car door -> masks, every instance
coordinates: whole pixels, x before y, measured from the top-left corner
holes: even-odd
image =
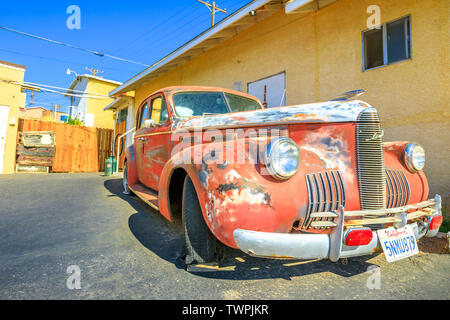
[[[144,169],[144,150],[145,146],[144,142],[146,141],[145,134],[147,130],[144,126],[145,120],[148,119],[149,114],[148,110],[149,102],[145,100],[141,105],[138,110],[136,124],[136,130],[134,138],[134,148],[136,164],[137,172],[136,170],[138,180],[143,184],[142,178],[144,175],[143,171]]]
[[[163,94],[158,94],[152,97],[151,96],[148,106],[148,120],[152,121],[151,127],[145,129],[140,136],[141,140],[144,145],[141,165],[143,166],[138,176],[142,184],[153,190],[158,191],[159,187],[159,182],[160,176],[165,164],[170,159],[170,154],[171,124],[166,100]]]

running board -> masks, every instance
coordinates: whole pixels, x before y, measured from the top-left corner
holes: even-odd
[[[148,204],[154,209],[158,211],[159,211],[158,194],[158,193],[154,191],[147,188],[141,184],[140,183],[136,183],[136,184],[128,186],[130,190],[134,192],[139,198]]]

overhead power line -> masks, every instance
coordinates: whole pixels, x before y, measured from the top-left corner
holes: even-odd
[[[38,36],[27,33],[9,28],[1,26],[0,27],[1,29],[12,32],[29,37],[37,39],[66,47],[83,51],[94,54],[100,57],[106,57],[117,60],[130,63],[141,65],[147,67],[149,67],[149,65],[131,60],[123,58],[118,57],[104,53],[76,46],[58,41],[53,40]]]
[[[23,84],[27,86],[44,87],[48,88],[57,89],[68,91],[76,93],[85,93],[84,91],[76,90],[73,89],[60,87],[42,84],[40,84],[29,82],[25,82],[24,80]],[[105,95],[94,93],[89,93],[87,94],[103,97],[110,97]]]
[[[176,23],[167,23],[170,21],[175,20],[178,22],[184,19],[190,19],[189,15],[185,14],[186,11],[190,11],[191,14],[196,9],[192,4],[182,9],[178,9],[176,13],[168,16],[167,18],[161,21],[157,21],[152,25],[150,29],[149,29],[124,46],[122,43],[120,50],[114,52],[117,54],[125,49],[130,49],[133,45],[144,37],[151,33],[155,34],[157,30],[162,29],[166,31],[169,30],[174,33],[177,29]],[[178,18],[181,14],[183,18]],[[155,37],[152,37],[152,41],[154,41]],[[162,33],[158,32],[159,36]]]
[[[165,34],[161,33],[159,38],[152,39],[151,43],[153,48],[161,48],[163,43],[173,43],[172,48],[181,47],[176,43],[181,41],[185,44],[189,39],[190,41],[193,35],[189,33],[184,33],[185,36],[183,38],[179,38],[180,32],[173,32],[172,30],[168,30]],[[190,25],[195,24],[199,25],[211,18],[205,16],[202,12],[200,14],[194,17],[187,19],[187,22],[181,25],[177,26],[177,30],[186,30],[190,29]],[[241,1],[236,1],[229,6],[234,8],[230,11],[233,12],[243,7],[240,4]],[[139,54],[133,56],[134,58],[138,58],[143,56],[148,50],[142,50],[137,53]]]
[[[19,55],[33,58],[38,59],[45,60],[53,62],[55,62],[63,64],[69,64],[74,65],[85,66],[87,65],[79,62],[58,59],[47,57],[39,56],[15,51],[7,50],[0,48],[0,51],[16,55]],[[125,70],[107,67],[102,67],[102,69],[124,72],[129,72],[129,70]]]
[[[83,98],[90,99],[107,99],[111,100],[112,98],[111,97],[98,94],[94,93],[85,93],[81,95],[77,94],[75,94],[67,93],[67,91],[72,91],[74,92],[78,90],[74,90],[67,88],[60,88],[66,90],[65,92],[63,92],[46,88],[44,87],[51,87],[53,86],[43,85],[39,84],[39,85],[23,82],[19,82],[5,79],[0,79],[0,82],[4,82],[25,87],[30,88],[38,89],[42,91],[46,91],[63,95],[68,96]]]

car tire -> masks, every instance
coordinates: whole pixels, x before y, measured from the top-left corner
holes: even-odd
[[[184,250],[185,252],[185,262],[186,266],[197,264],[213,262],[215,261],[216,247],[216,239],[209,229],[203,217],[197,194],[193,184],[189,176],[186,176],[183,188],[182,215],[182,220],[185,238]]]

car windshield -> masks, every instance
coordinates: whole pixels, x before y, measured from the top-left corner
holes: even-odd
[[[173,100],[176,113],[179,117],[189,117],[222,114],[233,112],[248,111],[257,110],[262,108],[259,103],[255,100],[232,94],[221,92],[184,92],[173,95]]]

